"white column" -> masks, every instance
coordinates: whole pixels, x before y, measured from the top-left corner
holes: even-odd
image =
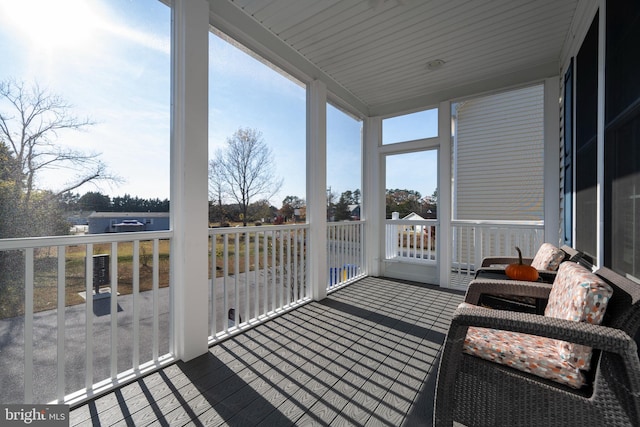
[[[187,361],[208,351],[208,292],[207,288],[208,272],[208,194],[207,189],[208,169],[208,27],[209,3],[205,0],[173,0],[172,43],[172,101],[171,158],[171,227],[173,231],[171,250],[172,352],[180,359]]]
[[[440,103],[438,113],[438,132],[440,141],[438,155],[438,165],[439,169],[438,176],[438,198],[437,213],[439,224],[439,228],[436,234],[437,254],[440,282],[440,287],[449,287],[450,283],[452,244],[453,236],[451,224],[452,214],[452,172],[451,103],[447,101]]]
[[[327,93],[325,83],[316,80],[309,84],[307,90],[307,159],[306,163],[307,175],[307,220],[310,226],[308,244],[309,282],[312,288],[312,298],[317,301],[325,298],[327,293],[328,274],[327,251],[327,199],[326,188],[327,182],[326,169],[326,109]]]
[[[380,155],[379,148],[381,144],[382,128],[382,119],[378,117],[369,117],[364,120],[363,127],[363,161],[362,217],[365,221],[365,237],[366,265],[368,274],[372,276],[380,276],[382,260],[384,259],[385,237],[384,221],[385,217],[384,194],[384,169],[383,160]]]
[[[560,245],[560,236],[559,232],[560,226],[560,147],[559,143],[560,139],[560,111],[559,102],[560,92],[559,77],[545,79],[544,86],[544,205],[544,241]]]

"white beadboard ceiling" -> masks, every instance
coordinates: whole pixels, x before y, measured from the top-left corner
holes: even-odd
[[[570,36],[570,29],[578,0],[210,0],[212,25],[294,75],[325,81],[334,101],[345,103],[362,115],[389,115],[433,105],[442,100],[460,97],[542,79],[559,74],[561,49]],[[429,71],[426,64],[438,58],[446,62],[440,69]]]

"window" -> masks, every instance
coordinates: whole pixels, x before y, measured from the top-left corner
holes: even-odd
[[[605,236],[606,247],[605,264],[613,269],[640,279],[640,128],[640,112],[636,108],[635,117],[608,130],[606,135],[605,158],[605,178],[607,191],[605,205],[606,209]]]
[[[597,256],[597,177],[597,119],[598,85],[598,16],[596,15],[578,53],[576,60],[576,82],[575,115],[576,119],[575,136],[575,204],[576,211],[575,220],[575,247],[595,260]]]
[[[628,1],[607,2],[607,14],[605,78],[606,91],[605,102],[605,197],[604,264],[609,267],[640,282],[640,82],[637,77],[640,73],[640,61],[636,53],[637,47],[640,43],[640,3]]]

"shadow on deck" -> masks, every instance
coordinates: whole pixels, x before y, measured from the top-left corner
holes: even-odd
[[[187,363],[179,362],[106,395],[73,409],[71,413],[71,425],[118,425],[205,426],[370,425],[374,426],[431,425],[437,361],[454,309],[463,299],[462,293],[443,290],[438,287],[388,279],[368,277],[333,293],[323,301],[310,303],[212,347],[208,353]]]

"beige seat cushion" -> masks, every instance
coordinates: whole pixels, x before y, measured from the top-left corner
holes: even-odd
[[[560,356],[559,349],[561,341],[527,334],[484,328],[470,327],[465,340],[463,348],[464,352],[493,362],[500,363],[507,366],[567,385],[573,388],[581,388],[585,383],[585,376],[582,371],[566,361]]]

